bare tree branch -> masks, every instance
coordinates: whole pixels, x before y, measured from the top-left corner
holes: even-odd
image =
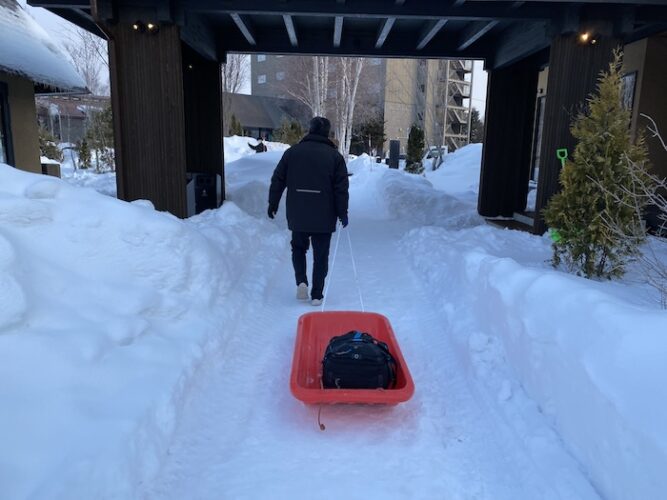
[[[106,82],[109,81],[108,74],[109,70],[108,55],[108,45],[107,41],[85,30],[74,26],[68,29],[65,34],[68,40],[65,45],[75,68],[84,80],[89,91],[95,95],[108,95],[109,88]]]

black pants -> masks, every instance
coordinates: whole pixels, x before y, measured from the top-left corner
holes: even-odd
[[[292,251],[292,260],[295,272],[296,284],[304,283],[308,284],[307,273],[306,256],[311,240],[313,248],[313,265],[311,299],[322,299],[325,280],[328,272],[328,261],[331,237],[333,233],[306,233],[293,231],[291,243]]]

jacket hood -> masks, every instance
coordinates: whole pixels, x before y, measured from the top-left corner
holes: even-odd
[[[314,134],[308,134],[299,142],[318,142],[329,145],[331,147],[335,149],[337,149],[334,143],[329,139],[320,135]]]

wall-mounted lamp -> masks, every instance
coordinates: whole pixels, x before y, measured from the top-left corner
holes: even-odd
[[[145,23],[138,20],[132,24],[132,27],[135,32],[140,33],[149,32],[147,33],[154,34],[159,31],[159,24],[151,22]]]
[[[587,31],[579,34],[577,38],[579,43],[582,44],[590,44],[592,45],[597,43],[597,37],[589,31]]]

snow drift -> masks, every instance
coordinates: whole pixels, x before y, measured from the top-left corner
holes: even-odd
[[[250,217],[231,204],[186,221],[153,210],[147,202],[125,203],[87,189],[75,188],[60,180],[22,172],[0,164],[0,381],[1,410],[0,417],[0,493],[1,498],[131,498],[134,486],[155,472],[177,419],[182,398],[202,358],[220,348],[249,297],[261,292],[265,280],[258,268],[275,263],[275,246],[285,246],[285,237],[270,224]]]
[[[576,458],[582,463],[596,488],[608,499],[659,498],[667,488],[664,470],[667,460],[667,405],[664,400],[663,382],[667,377],[667,336],[667,312],[648,305],[646,287],[628,282],[596,282],[551,269],[549,262],[551,252],[549,239],[521,232],[474,224],[474,216],[459,205],[467,203],[471,212],[477,195],[481,145],[470,145],[450,155],[440,169],[425,175],[438,190],[434,192],[425,182],[411,178],[393,181],[407,184],[400,197],[388,200],[389,205],[402,198],[398,211],[422,225],[441,226],[415,228],[402,239],[402,247],[443,311],[450,317],[449,331],[478,378],[488,385],[505,407],[511,406],[511,386],[504,377],[517,380],[540,407]]]

